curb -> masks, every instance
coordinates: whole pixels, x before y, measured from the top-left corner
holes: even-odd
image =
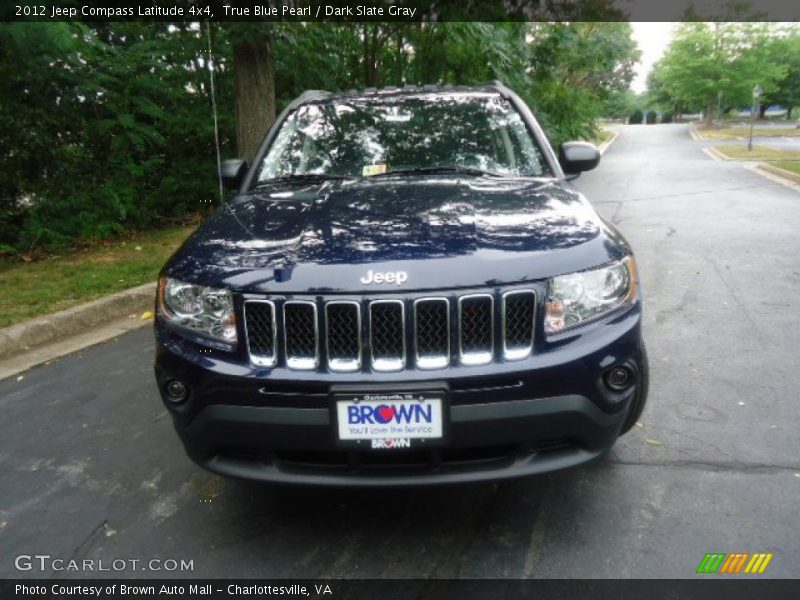
[[[751,172],[798,192],[800,192],[800,176],[794,173],[786,171],[777,167],[763,163],[746,166]]]
[[[795,173],[767,163],[761,163],[756,167],[759,169],[788,180],[795,184],[800,184],[800,174]]]
[[[709,146],[701,149],[702,151],[716,160],[725,161],[729,161],[733,160],[728,157],[714,147],[713,146]]]
[[[612,137],[605,141],[598,149],[601,155],[605,154],[607,150],[616,140],[619,136],[622,130],[620,130],[613,133]]]
[[[70,308],[60,312],[35,318],[0,330],[0,359],[8,357],[80,332],[90,327],[110,321],[141,310],[152,310],[155,301],[156,283],[150,283],[112,294],[87,303]]]

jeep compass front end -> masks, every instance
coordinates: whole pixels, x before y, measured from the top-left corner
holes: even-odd
[[[570,185],[567,178],[597,165],[599,152],[581,141],[563,145],[557,158],[527,105],[503,85],[475,87],[408,87],[345,93],[307,92],[287,107],[271,129],[250,168],[242,160],[224,162],[221,175],[238,193],[195,231],[163,268],[158,286],[156,380],[188,455],[201,466],[221,474],[266,481],[323,485],[407,485],[492,480],[542,473],[577,465],[601,456],[637,419],[646,401],[648,374],[641,329],[641,300],[635,260],[628,244]]]

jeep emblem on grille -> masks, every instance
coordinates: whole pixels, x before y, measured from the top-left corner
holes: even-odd
[[[389,272],[373,272],[373,270],[369,270],[366,276],[360,278],[360,282],[365,285],[387,283],[395,283],[396,285],[400,285],[408,280],[408,275],[405,271]]]

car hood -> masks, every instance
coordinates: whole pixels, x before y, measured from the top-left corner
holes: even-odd
[[[621,236],[601,219],[581,194],[555,180],[503,180],[484,178],[429,177],[425,178],[385,178],[338,181],[312,185],[278,184],[237,196],[199,227],[173,257],[165,270],[170,276],[202,284],[255,292],[352,292],[398,290],[397,282],[366,285],[360,281],[370,272],[406,272],[402,290],[470,287],[529,281],[587,268],[622,257],[628,250]]]

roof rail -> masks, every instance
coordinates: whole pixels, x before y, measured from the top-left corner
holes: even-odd
[[[324,90],[307,90],[295,99],[290,105],[290,107],[297,107],[303,104],[323,100],[329,98],[334,95],[330,91]]]
[[[332,92],[325,90],[308,90],[304,92],[291,103],[289,108],[294,109],[304,104],[319,102],[334,98],[366,96],[373,96],[385,94],[429,92],[443,92],[464,91],[484,89],[491,89],[505,98],[509,98],[514,92],[499,80],[490,81],[472,85],[434,84],[417,85],[413,84],[405,84],[401,86],[369,87],[360,90],[354,89],[338,92]]]

